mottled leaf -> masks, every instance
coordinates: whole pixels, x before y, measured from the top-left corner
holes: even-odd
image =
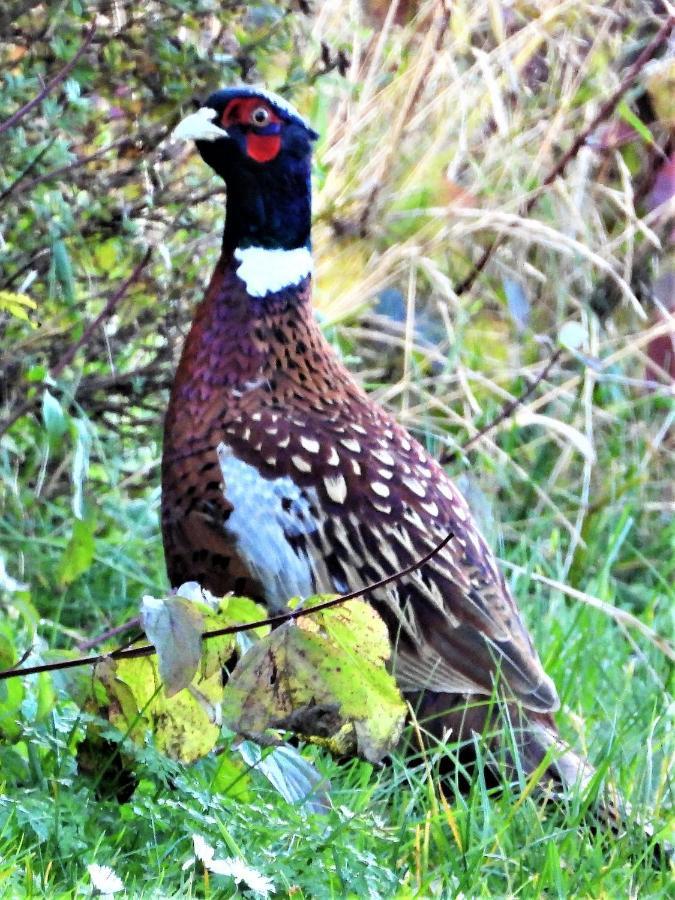
[[[229,635],[202,642],[202,632],[265,618],[265,610],[246,598],[228,597],[218,600],[192,582],[179,587],[176,595],[160,599],[145,596],[141,612],[142,623],[148,637],[158,650],[158,657],[107,661],[102,668],[97,666],[97,677],[107,692],[109,720],[123,731],[129,731],[134,740],[142,743],[148,730],[152,732],[156,746],[168,755],[183,762],[192,762],[212,751],[220,731],[222,686],[222,669],[236,649],[235,636]]]
[[[223,719],[236,731],[264,743],[270,741],[269,729],[289,730],[325,744],[335,752],[343,753],[355,750],[371,761],[380,761],[396,744],[404,722],[405,708],[394,681],[384,666],[391,652],[385,624],[367,603],[352,601],[331,610],[285,624],[254,645],[239,662],[225,689],[223,704]]]
[[[212,750],[220,732],[219,722],[210,720],[203,704],[187,689],[172,697],[165,695],[156,659],[149,657],[136,659],[124,659],[116,662],[106,661],[108,668],[103,670],[97,665],[96,674],[105,685],[109,699],[108,715],[111,722],[139,743],[143,742],[146,731],[151,730],[158,749],[174,759],[190,764]],[[219,672],[209,679],[195,679],[200,694],[208,699],[214,709],[218,709],[222,692],[222,679]]]
[[[264,607],[247,598],[234,597],[225,597],[218,601],[216,609],[205,616],[205,631],[214,631],[227,626],[252,622],[264,619],[268,614]],[[221,670],[232,656],[237,646],[235,635],[225,635],[215,638],[211,638],[203,644],[200,671],[203,677],[207,677],[217,671]],[[249,637],[261,636],[269,632],[269,627],[265,627],[246,632]]]

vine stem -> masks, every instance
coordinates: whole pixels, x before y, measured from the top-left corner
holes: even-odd
[[[356,599],[396,581],[424,565],[446,546],[453,537],[453,532],[449,532],[431,551],[408,566],[385,578],[352,592],[323,602],[311,607],[298,609],[261,620],[226,627],[202,633],[202,640],[244,632],[267,626],[277,626],[304,616],[332,608],[349,601]],[[90,656],[27,667],[12,668],[0,672],[0,682],[15,677],[26,676],[96,664],[106,659],[114,660],[145,657],[153,655],[157,652],[155,646],[150,644],[139,647],[127,647],[118,649],[110,653]]]

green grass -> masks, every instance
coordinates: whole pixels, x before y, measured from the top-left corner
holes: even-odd
[[[256,772],[243,795],[217,775],[222,756],[213,756],[188,769],[167,761],[149,746],[139,749],[124,741],[121,756],[133,782],[117,784],[112,775],[120,763],[96,777],[124,736],[104,726],[110,745],[93,749],[94,772],[75,759],[90,717],[65,698],[41,704],[36,680],[27,687],[21,710],[22,742],[0,748],[3,782],[0,803],[0,883],[5,896],[71,896],[88,887],[87,863],[109,864],[122,879],[129,896],[228,896],[235,888],[231,879],[205,874],[200,864],[182,869],[192,852],[192,834],[202,834],[221,856],[239,856],[272,880],[278,893],[301,897],[512,896],[666,896],[670,874],[652,862],[650,849],[637,824],[619,839],[593,827],[588,798],[574,795],[546,805],[511,784],[492,792],[476,774],[467,795],[455,789],[451,778],[441,790],[435,773],[441,758],[454,748],[439,748],[423,760],[397,755],[391,765],[378,768],[357,760],[340,763],[314,748],[306,750],[320,772],[330,778],[332,810],[320,815],[286,803]],[[544,662],[559,689],[564,707],[559,717],[562,733],[616,782],[638,816],[660,828],[671,825],[672,722],[668,718],[666,685],[670,666],[662,653],[639,635],[621,631],[611,617],[530,579],[529,572],[564,582],[566,540],[546,510],[540,511],[507,469],[491,475],[503,526],[505,560],[518,568],[510,578]],[[96,555],[87,573],[64,590],[55,578],[67,531],[52,526],[67,513],[67,500],[46,504],[31,520],[32,535],[21,535],[7,518],[3,544],[25,554],[37,577],[30,601],[44,616],[40,631],[50,645],[69,644],[65,627],[90,634],[133,613],[139,596],[146,590],[160,590],[164,582],[157,526],[157,491],[151,486],[141,498],[130,498],[126,487],[108,486],[97,499]],[[620,500],[610,497],[593,512],[575,586],[632,612],[662,634],[668,634],[672,589],[669,572],[675,530],[671,519],[653,531],[641,500],[645,484],[626,475],[643,448],[625,441],[635,404],[615,404],[624,413],[608,426],[599,461],[622,484]],[[546,484],[555,460],[547,456],[532,467],[540,484]],[[509,452],[539,456],[537,441],[524,440]],[[614,456],[613,439],[623,441],[623,457]],[[485,464],[489,484],[489,460],[479,455],[474,466]]]
[[[457,3],[436,50],[439,4],[425,1],[409,25],[386,27],[339,0],[327,0],[312,15],[275,18],[266,4],[252,3],[259,18],[242,23],[243,11],[219,10],[225,36],[239,34],[261,80],[293,86],[293,96],[321,129],[315,169],[316,303],[330,339],[365,385],[433,451],[458,450],[448,470],[461,484],[500,558],[540,654],[561,695],[560,732],[619,788],[638,818],[673,839],[673,666],[675,543],[672,384],[651,391],[645,383],[645,348],[654,310],[643,315],[632,291],[602,324],[587,303],[609,267],[628,281],[638,255],[667,245],[665,224],[645,217],[644,187],[657,158],[644,138],[602,153],[584,149],[526,217],[517,211],[620,80],[629,49],[643,40],[654,13],[643,2],[554,4]],[[4,316],[1,353],[3,418],[45,384],[57,403],[43,414],[23,416],[0,440],[0,551],[11,581],[0,583],[0,668],[14,664],[25,650],[56,655],[137,613],[142,594],[160,595],[166,586],[158,522],[161,417],[178,348],[218,248],[222,197],[193,203],[215,185],[194,157],[166,152],[158,140],[193,94],[236,79],[233,61],[219,44],[204,49],[203,20],[213,6],[167,0],[120,33],[101,22],[101,46],[74,71],[72,83],[8,136],[0,194],[30,165],[47,132],[54,137],[32,179],[133,133],[147,136],[146,154],[106,152],[91,165],[9,194],[2,202],[2,274],[37,301],[39,328]],[[321,814],[287,803],[260,773],[238,774],[226,735],[220,752],[188,768],[131,743],[89,708],[84,711],[68,698],[61,677],[0,683],[0,897],[72,897],[92,892],[88,864],[111,865],[132,897],[228,897],[236,894],[235,882],[191,864],[193,834],[203,835],[221,857],[239,857],[273,881],[278,897],[666,897],[673,874],[655,860],[636,820],[620,838],[594,826],[584,793],[544,802],[522,784],[489,791],[478,771],[465,793],[436,775],[452,744],[421,758],[400,753],[379,769],[359,760],[337,761],[313,746],[303,752],[331,782],[331,809]],[[3,74],[2,119],[34,95],[47,66],[50,75],[77,48],[90,5],[52,3],[50,30],[25,10],[20,25],[35,38],[24,56],[20,34],[0,43]],[[133,268],[148,242],[158,247],[146,273],[106,326],[54,381],[45,375]],[[579,354],[566,352],[519,412],[465,453],[458,449],[540,373],[565,321],[579,322],[585,339]],[[311,77],[323,40],[361,62],[351,78]],[[453,289],[497,233],[505,242],[472,290],[458,297]],[[406,314],[399,320],[371,315],[383,289],[396,290]],[[516,291],[530,316],[524,328],[509,305]],[[668,129],[650,120],[649,137],[664,147]],[[131,372],[119,391],[96,384]],[[644,83],[628,96],[636,110]]]

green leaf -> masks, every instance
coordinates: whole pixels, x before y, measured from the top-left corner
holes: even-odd
[[[254,799],[251,790],[251,780],[248,774],[248,767],[242,762],[223,752],[218,759],[218,765],[210,787],[212,791],[229,796],[241,802],[249,803]]]
[[[226,597],[219,601],[216,610],[208,613],[204,619],[204,631],[214,631],[228,626],[256,621],[266,618],[267,612],[264,607],[247,598],[237,597]],[[223,635],[204,642],[200,669],[202,676],[207,677],[217,671],[221,670],[231,658],[236,648],[235,635]],[[250,637],[259,637],[269,632],[269,626],[245,632]]]
[[[94,525],[92,520],[74,519],[72,533],[61,560],[58,571],[58,580],[60,585],[64,587],[69,585],[89,569],[93,561],[95,544],[93,532]]]
[[[24,697],[24,688],[21,678],[6,679],[0,682],[0,735],[11,741],[17,740],[22,733],[21,716],[21,707]],[[5,669],[17,664],[17,653],[12,641],[7,635],[0,632],[0,669]]]
[[[15,741],[20,737],[22,732],[21,717],[21,707],[24,697],[24,688],[20,678],[13,678],[0,682],[0,733],[6,740]]]
[[[26,294],[7,291],[0,291],[0,311],[5,311],[17,318],[30,323],[35,327],[28,314],[27,309],[37,309],[37,304],[29,297]]]
[[[156,659],[148,657],[136,659],[124,659],[112,664],[113,670],[102,671],[110,702],[108,714],[111,722],[118,728],[126,732],[139,744],[143,743],[148,728],[152,731],[156,747],[172,758],[189,764],[212,751],[220,732],[217,715],[222,694],[222,679],[219,672],[207,679],[196,678],[190,690],[181,691],[170,699],[165,693]]]
[[[108,271],[113,268],[117,260],[119,248],[119,240],[115,239],[110,239],[96,246],[94,253],[97,262],[103,270]]]
[[[58,444],[60,440],[68,429],[68,420],[59,400],[52,395],[49,390],[45,390],[43,394],[42,405],[42,418],[49,438],[50,446],[54,446]]]
[[[72,475],[73,491],[72,506],[74,515],[79,519],[84,519],[83,501],[84,483],[88,475],[91,439],[87,423],[80,419],[73,419],[73,427],[75,442],[75,450],[73,458]]]
[[[223,699],[223,719],[237,732],[263,743],[270,742],[269,729],[290,730],[326,744],[333,751],[341,753],[355,750],[372,762],[378,762],[395,746],[403,727],[406,709],[394,682],[384,666],[391,652],[386,627],[372,607],[360,601],[352,601],[329,611],[287,623],[256,643],[240,660],[226,686]]]
[[[154,677],[157,671],[154,660],[143,659],[114,661],[108,658],[97,664],[95,668],[96,677],[106,690],[109,701],[109,720],[137,742],[142,742],[148,721],[143,716],[144,708],[153,698],[161,686]],[[141,685],[142,690],[133,690],[139,687],[140,679],[145,679],[145,684]],[[146,697],[145,688],[149,691]]]
[[[204,629],[204,617],[193,602],[178,596],[169,597],[164,599],[147,596],[142,600],[140,616],[142,626],[150,642],[154,644],[157,651],[159,670],[167,697],[172,696],[189,685],[192,681],[200,662],[202,641],[201,636]]]
[[[639,134],[647,144],[654,145],[655,141],[651,131],[633,111],[626,100],[622,100],[617,109],[619,116]]]
[[[54,279],[60,287],[64,298],[68,304],[73,304],[75,300],[75,284],[71,262],[67,249],[63,241],[59,239],[54,242],[52,249],[52,263]]]

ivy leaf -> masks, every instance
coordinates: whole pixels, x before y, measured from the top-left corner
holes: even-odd
[[[140,616],[142,626],[149,640],[156,648],[160,673],[167,697],[171,697],[186,687],[192,682],[200,662],[202,645],[201,636],[204,630],[204,617],[195,604],[179,596],[174,596],[163,599],[146,596],[142,600]]]
[[[270,729],[290,730],[326,745],[336,753],[356,751],[372,762],[378,762],[397,744],[404,722],[406,709],[393,679],[384,666],[391,652],[386,627],[372,607],[361,601],[350,601],[335,609],[283,625],[255,644],[238,663],[225,688],[223,700],[223,719],[232,729],[261,743],[271,743]]]

